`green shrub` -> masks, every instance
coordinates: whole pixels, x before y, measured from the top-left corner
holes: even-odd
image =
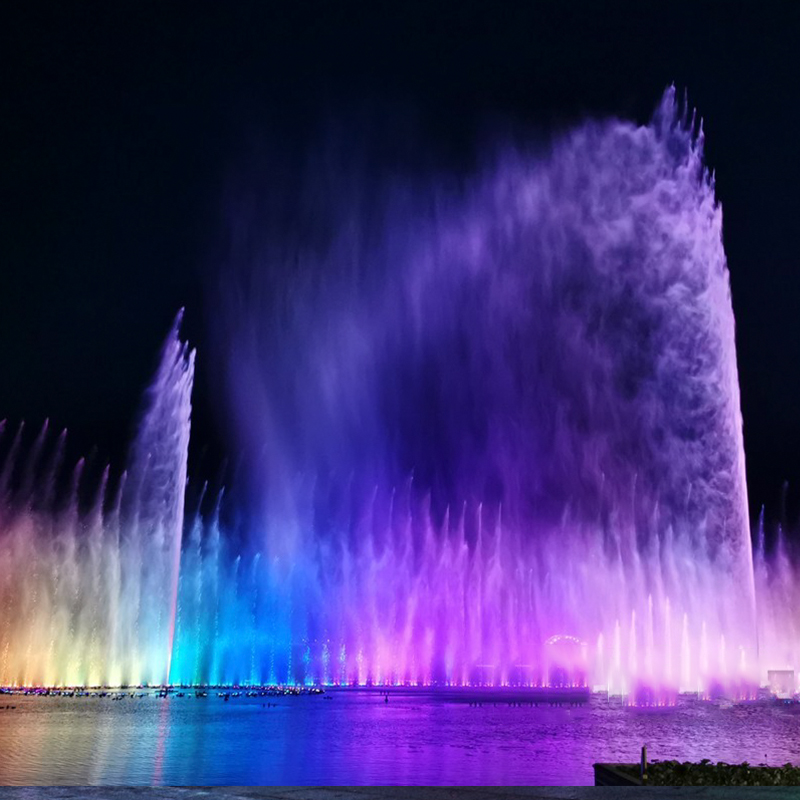
[[[746,762],[739,764],[711,763],[707,758],[698,763],[671,761],[653,761],[648,764],[644,783],[655,786],[704,785],[747,786],[800,786],[800,768],[788,763],[780,767],[752,766]]]

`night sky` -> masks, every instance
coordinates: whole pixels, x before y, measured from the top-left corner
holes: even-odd
[[[488,129],[522,125],[543,131],[562,128],[589,116],[617,115],[646,122],[667,83],[684,88],[704,119],[707,159],[716,176],[733,291],[751,509],[765,503],[778,516],[782,482],[789,480],[789,517],[797,514],[800,479],[800,268],[796,244],[800,214],[800,88],[800,4],[791,2],[658,4],[506,2],[462,3],[194,3],[181,14],[155,4],[106,4],[80,13],[69,3],[50,8],[21,3],[4,21],[4,90],[0,98],[3,209],[0,226],[0,417],[38,427],[45,417],[70,430],[75,457],[96,445],[101,457],[120,465],[161,342],[179,306],[187,306],[184,332],[199,349],[192,459],[194,470],[213,471],[226,452],[219,412],[223,393],[208,357],[214,284],[222,232],[223,198],[232,168],[240,169],[251,144],[281,139],[300,150],[315,139],[323,121],[356,110],[367,125],[371,112],[412,116],[424,146],[453,162],[468,161]]]

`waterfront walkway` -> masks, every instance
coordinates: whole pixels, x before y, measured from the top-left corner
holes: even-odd
[[[0,800],[479,800],[581,800],[592,798],[613,798],[622,797],[626,800],[639,800],[643,798],[695,798],[699,800],[714,800],[728,798],[781,800],[800,797],[800,787],[741,787],[513,787],[276,787],[265,787],[0,787]]]

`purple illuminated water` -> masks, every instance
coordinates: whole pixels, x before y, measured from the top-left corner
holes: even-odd
[[[751,555],[733,319],[719,208],[703,160],[701,127],[678,108],[671,88],[647,126],[615,120],[585,123],[534,152],[506,149],[473,178],[460,182],[394,178],[375,185],[334,168],[315,170],[286,231],[274,235],[274,221],[237,217],[218,315],[231,420],[247,475],[247,499],[232,528],[213,515],[189,520],[181,535],[193,361],[173,330],[131,456],[131,473],[118,505],[100,492],[87,514],[74,502],[57,514],[45,496],[51,468],[39,465],[41,442],[24,460],[11,455],[3,488],[16,485],[0,516],[0,684],[184,682],[588,685],[616,695],[671,701],[679,691],[747,695],[774,668],[800,669],[797,580],[784,546]]]
[[[800,719],[791,706],[740,706],[725,708],[709,703],[685,703],[670,709],[635,709],[597,698],[588,706],[570,708],[493,706],[446,702],[424,693],[394,694],[387,705],[375,693],[336,692],[332,701],[311,697],[276,700],[277,706],[265,709],[259,701],[182,698],[110,700],[97,699],[14,698],[16,710],[0,711],[0,784],[311,785],[577,785],[593,783],[592,764],[597,760],[636,763],[642,744],[647,744],[650,759],[712,760],[775,764],[800,761]]]

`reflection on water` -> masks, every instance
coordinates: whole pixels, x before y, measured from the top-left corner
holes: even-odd
[[[795,706],[756,704],[725,707],[708,703],[684,702],[670,709],[629,709],[596,696],[584,707],[481,705],[448,702],[427,693],[393,693],[388,703],[377,693],[346,691],[320,696],[281,698],[271,707],[258,698],[221,699],[188,697],[122,699],[3,697],[0,713],[0,784],[234,784],[447,784],[480,785],[592,784],[592,763],[599,760],[636,761],[642,744],[647,744],[651,758],[701,759],[776,763],[800,762],[800,713]]]

